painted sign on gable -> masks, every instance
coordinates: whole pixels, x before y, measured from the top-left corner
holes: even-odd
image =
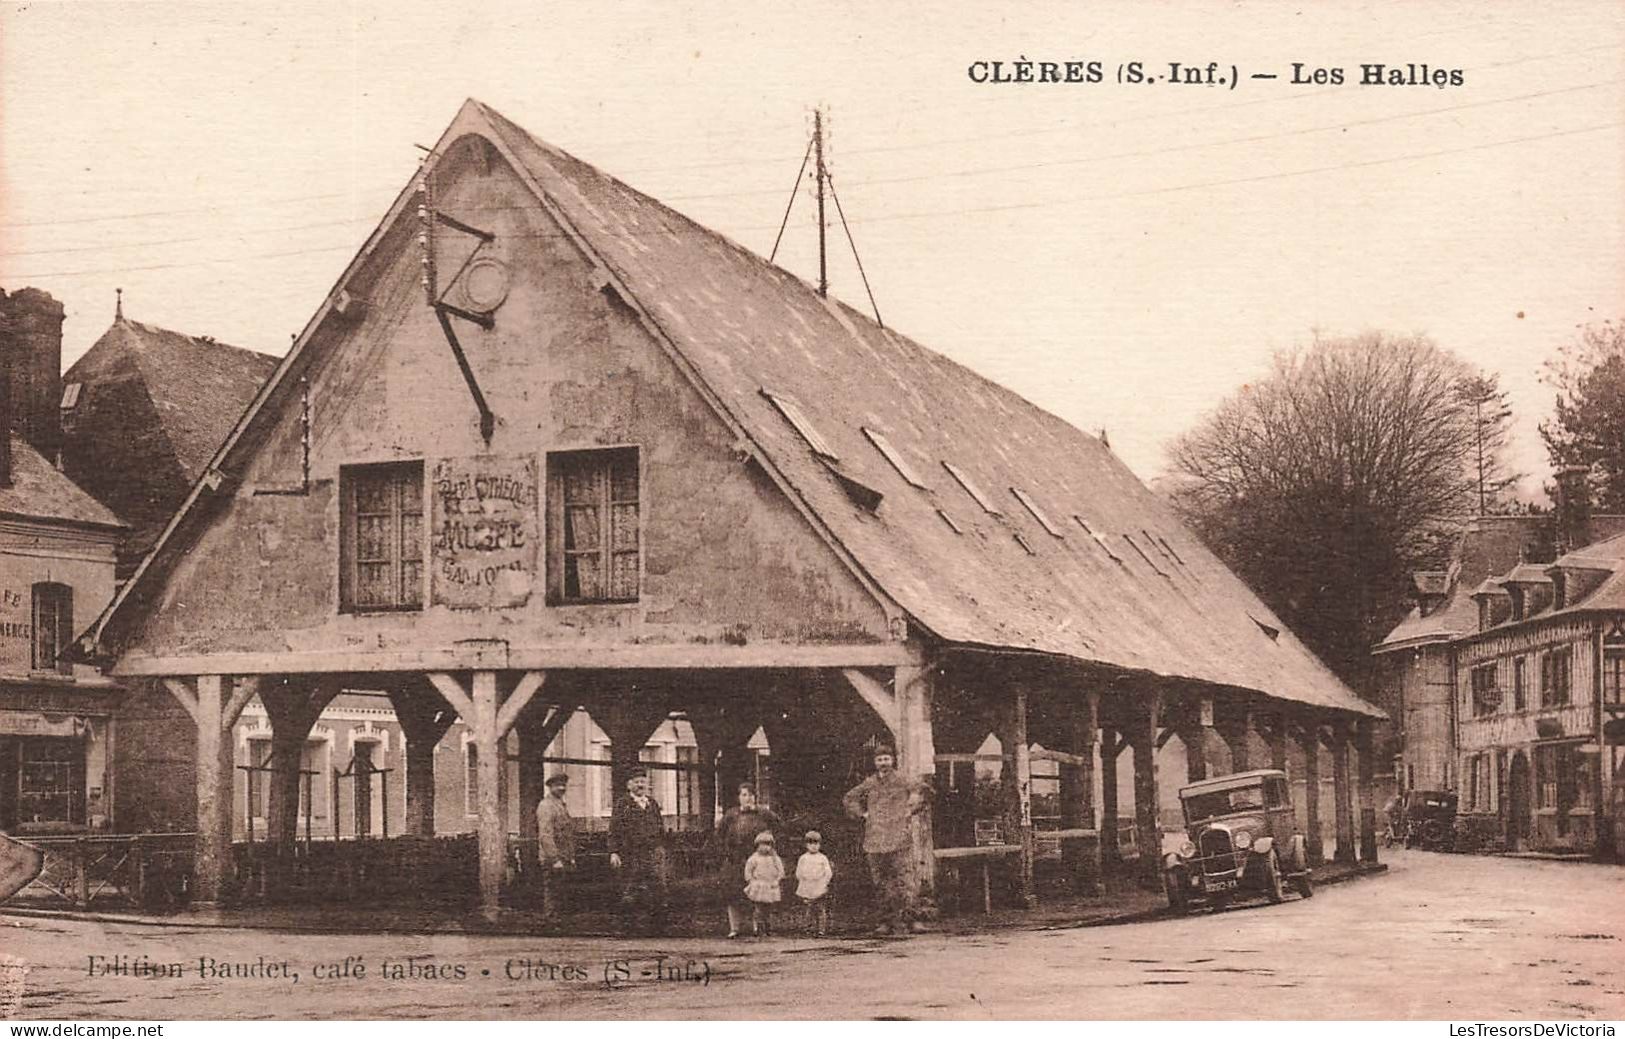
[[[434,466],[431,525],[431,602],[454,608],[516,607],[526,603],[537,581],[538,507],[537,463],[534,457],[479,456],[468,458],[438,460]]]

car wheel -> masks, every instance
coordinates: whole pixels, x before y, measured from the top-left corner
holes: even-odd
[[[1281,903],[1284,899],[1284,890],[1281,871],[1277,855],[1273,847],[1265,857],[1263,868],[1264,890],[1271,903]]]
[[[1183,915],[1188,912],[1188,901],[1182,875],[1176,870],[1167,870],[1164,874],[1164,886],[1171,910],[1176,914]]]
[[[1293,886],[1301,897],[1306,899],[1314,897],[1314,890],[1312,880],[1307,870],[1293,878]]]

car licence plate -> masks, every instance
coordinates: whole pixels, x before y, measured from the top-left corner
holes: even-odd
[[[1234,889],[1237,885],[1236,880],[1210,880],[1205,882],[1204,886],[1205,890],[1212,891],[1225,891]]]

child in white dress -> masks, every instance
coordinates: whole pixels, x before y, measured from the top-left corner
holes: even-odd
[[[771,935],[772,909],[782,900],[781,883],[785,874],[783,863],[775,851],[773,835],[764,831],[757,836],[755,852],[747,858],[744,866],[745,894],[752,904],[753,913],[752,917],[753,931],[758,936]]]
[[[832,863],[821,851],[821,834],[810,830],[805,836],[806,851],[798,858],[795,874],[798,884],[796,892],[804,907],[804,928],[821,937],[825,935],[829,924],[828,889],[833,873]]]

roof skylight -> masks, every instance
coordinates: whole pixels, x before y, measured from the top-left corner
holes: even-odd
[[[1080,515],[1073,514],[1074,521],[1094,540],[1110,559],[1121,564],[1122,560],[1113,552],[1104,538],[1099,534],[1093,531]]]
[[[1030,496],[1020,489],[1015,487],[1010,488],[1012,493],[1048,533],[1057,538],[1063,538],[1064,536],[1061,530],[1056,527]]]
[[[792,398],[763,387],[761,394],[776,406],[781,414],[805,441],[814,454],[832,461],[838,461],[839,457],[813,425],[802,410],[798,402]]]
[[[961,486],[982,508],[987,514],[995,516],[1002,516],[1002,512],[998,509],[981,489],[962,471],[945,459],[941,464]]]
[[[862,427],[864,433],[876,448],[908,483],[917,488],[926,489],[927,486],[905,457],[898,451],[880,431],[867,427]]]

